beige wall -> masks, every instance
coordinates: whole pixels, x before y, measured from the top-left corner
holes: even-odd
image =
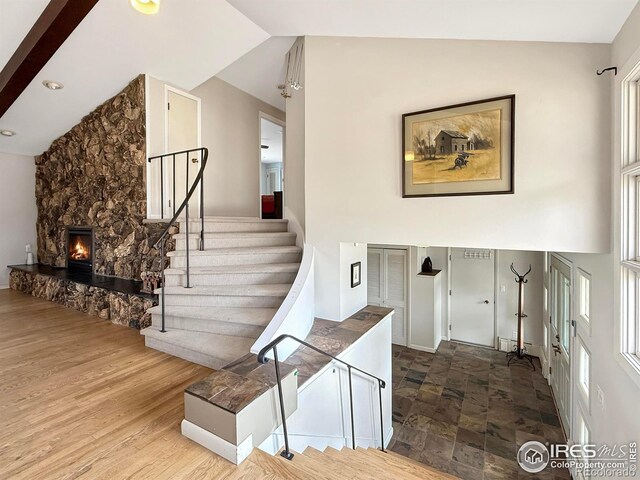
[[[35,194],[35,164],[34,157],[14,154],[0,153],[0,168],[3,173],[0,177],[0,246],[0,288],[6,288],[9,284],[9,271],[5,266],[13,264],[24,264],[26,259],[25,244],[30,243],[34,254],[34,258],[37,262],[36,225],[37,216]]]
[[[298,242],[305,240],[305,112],[305,88],[298,90],[289,89],[291,97],[286,100],[286,105],[288,124],[294,127],[290,129],[287,127],[285,141],[286,160],[284,167],[285,189],[284,198],[285,216],[290,219],[290,225],[297,233]],[[291,48],[291,58],[295,58],[294,51],[299,46],[304,45],[304,38],[299,38]],[[303,49],[301,73],[301,83],[305,85],[304,51]]]
[[[612,49],[612,60],[611,65],[616,66],[620,69],[638,49],[640,46],[640,3],[637,4],[613,42]]]
[[[209,148],[209,161],[205,175],[205,215],[248,216],[259,216],[260,177],[259,111],[284,121],[285,113],[217,78],[213,77],[189,93],[201,98],[202,120],[202,146]]]
[[[319,317],[340,319],[349,314],[340,305],[365,305],[366,290],[339,288],[340,242],[465,246],[534,251],[551,250],[606,252],[609,248],[610,182],[610,113],[609,83],[594,72],[609,62],[610,45],[352,38],[306,37],[305,52],[305,167],[306,225],[307,241],[318,247],[316,289]],[[516,97],[515,146],[515,195],[402,199],[401,186],[401,113],[514,93]],[[351,296],[352,300],[341,300],[341,295]],[[290,121],[289,134],[295,126]]]

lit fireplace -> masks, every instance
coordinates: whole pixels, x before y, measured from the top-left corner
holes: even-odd
[[[72,246],[70,244],[70,259],[75,260],[87,260],[90,256],[90,247],[84,243],[83,239],[77,238]]]
[[[91,227],[78,227],[74,226],[67,229],[67,266],[69,270],[76,270],[92,272],[93,268],[93,232]]]

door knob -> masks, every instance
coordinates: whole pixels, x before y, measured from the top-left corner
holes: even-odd
[[[557,341],[560,341],[560,335],[558,334],[556,334],[555,337]]]
[[[486,304],[489,304],[490,303],[489,300],[484,300],[485,305]]]
[[[194,164],[199,162],[200,161],[196,158],[192,158],[191,160]]]

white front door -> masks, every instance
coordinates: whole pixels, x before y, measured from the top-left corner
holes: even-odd
[[[571,371],[570,367],[571,337],[571,266],[554,256],[551,256],[550,267],[550,340],[551,345],[550,356],[550,382],[563,426],[569,437],[571,412]]]
[[[367,267],[368,303],[372,305],[384,306],[394,309],[392,324],[392,343],[407,346],[406,306],[407,286],[407,251],[399,249],[388,249],[368,248],[368,254]]]
[[[484,346],[495,347],[496,340],[495,331],[495,305],[494,255],[492,251],[489,255],[477,255],[475,251],[470,255],[465,255],[466,248],[451,248],[451,316],[451,339]]]
[[[193,149],[199,147],[198,118],[198,99],[172,89],[167,91],[167,153]],[[187,158],[185,154],[176,156],[174,172],[173,158],[166,158],[164,166],[170,180],[168,195],[164,197],[169,199],[171,216],[183,202],[196,177],[200,167],[199,153],[195,152]],[[195,194],[190,203],[189,213],[193,217],[198,217],[199,195]]]

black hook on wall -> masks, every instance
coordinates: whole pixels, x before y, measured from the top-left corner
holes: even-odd
[[[520,275],[515,269],[512,262],[510,267],[511,271],[516,275],[516,282],[521,283],[519,282],[526,283],[529,281],[524,278],[531,272],[532,268],[531,263],[528,270],[524,275]]]
[[[598,76],[600,76],[606,72],[609,71],[614,71],[614,75],[618,76],[617,75],[618,71],[617,67],[613,66],[604,69],[600,71],[598,69],[596,72]]]

